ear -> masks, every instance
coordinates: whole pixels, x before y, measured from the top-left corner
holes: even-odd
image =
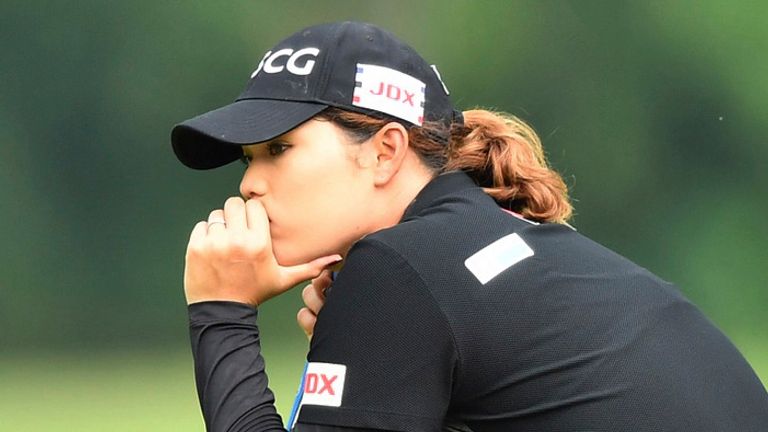
[[[390,122],[379,130],[370,140],[371,149],[376,156],[376,160],[373,167],[374,183],[377,186],[383,186],[389,183],[402,167],[409,147],[409,137],[408,132],[402,124],[395,122]]]

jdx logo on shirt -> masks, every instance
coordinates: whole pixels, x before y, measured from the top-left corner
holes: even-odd
[[[290,73],[301,76],[309,75],[312,71],[316,62],[315,61],[320,52],[319,48],[307,47],[295,51],[291,48],[287,48],[281,49],[275,52],[269,51],[264,55],[257,68],[251,75],[252,79],[261,72],[271,74],[275,74],[286,70]]]
[[[345,365],[327,363],[309,362],[307,367],[304,378],[303,396],[301,401],[301,405],[315,405],[339,407],[341,405],[345,379],[346,369]]]

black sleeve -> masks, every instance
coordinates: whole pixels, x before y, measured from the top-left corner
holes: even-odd
[[[459,368],[459,360],[452,333],[447,320],[425,283],[409,263],[395,251],[377,240],[368,237],[356,243],[350,251],[344,266],[327,293],[326,302],[318,317],[309,355],[299,422],[394,431],[441,431],[446,416]]]
[[[257,311],[248,305],[236,302],[210,301],[188,305],[190,334],[198,395],[206,425],[206,430],[210,432],[246,432],[285,431],[281,419],[274,406],[274,397],[268,386],[268,380],[264,368],[264,361],[260,353],[259,333],[256,321]],[[333,426],[297,423],[293,432],[364,432],[368,430]]]
[[[245,304],[221,301],[213,301],[192,304],[188,306],[190,334],[198,396],[208,432],[271,431],[284,431],[281,418],[274,407],[274,397],[268,386],[268,380],[264,368],[264,361],[261,355],[259,334],[256,322],[257,313],[255,309]]]

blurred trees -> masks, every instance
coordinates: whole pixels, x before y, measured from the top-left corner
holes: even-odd
[[[576,228],[676,284],[732,337],[765,341],[768,329],[762,316],[768,304],[766,277],[768,226],[761,220],[768,211],[768,80],[768,33],[765,29],[766,3],[662,2],[385,2],[105,2],[5,1],[0,7],[0,204],[2,219],[0,226],[0,344],[4,349],[69,348],[186,344],[185,310],[181,284],[184,249],[190,228],[237,190],[240,166],[196,173],[181,166],[171,152],[168,135],[174,123],[234,100],[265,50],[300,27],[349,18],[373,22],[394,31],[439,67],[457,105],[465,109],[479,105],[509,111],[529,121],[538,130],[553,163],[567,178],[577,210]],[[276,326],[292,325],[298,294],[267,305]]]

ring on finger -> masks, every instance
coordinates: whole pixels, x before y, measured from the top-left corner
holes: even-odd
[[[226,228],[226,221],[222,219],[214,219],[208,221],[208,226],[210,227],[213,225],[217,224],[221,224],[225,226]]]

